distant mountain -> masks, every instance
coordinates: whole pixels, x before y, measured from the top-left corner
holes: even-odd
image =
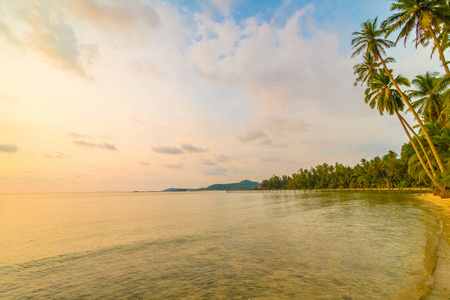
[[[238,183],[219,184],[215,184],[211,185],[206,188],[200,190],[250,190],[255,188],[259,188],[260,184],[258,182],[254,182],[249,180],[244,180]]]
[[[249,190],[260,187],[260,184],[258,182],[254,182],[249,180],[244,180],[238,183],[216,184],[211,185],[205,188],[196,189],[180,188],[171,188],[163,190],[163,192],[189,191],[203,191],[224,190]]]

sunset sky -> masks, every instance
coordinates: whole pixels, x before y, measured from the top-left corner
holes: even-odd
[[[273,175],[292,174],[300,168],[309,168],[318,164],[339,162],[353,166],[362,158],[369,159],[393,149],[398,153],[407,140],[396,118],[380,115],[364,103],[363,87],[353,87],[354,77],[352,67],[360,59],[350,59],[352,31],[359,31],[362,22],[377,16],[382,19],[389,15],[390,2],[385,0],[279,0],[60,0],[1,0],[0,8],[0,192],[60,192],[160,190],[171,187],[200,188],[215,183],[237,182],[246,179],[260,181]],[[391,68],[411,79],[439,62],[429,60],[429,49],[415,49],[412,44],[405,49],[402,44],[388,53],[398,60]]]

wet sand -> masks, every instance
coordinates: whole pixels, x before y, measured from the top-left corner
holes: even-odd
[[[435,204],[438,213],[442,221],[442,232],[438,244],[436,266],[433,273],[434,283],[433,289],[425,299],[450,299],[450,199],[442,199],[439,197],[428,193],[422,195],[422,198]]]

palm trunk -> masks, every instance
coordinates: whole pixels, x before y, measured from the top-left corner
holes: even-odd
[[[436,178],[436,174],[434,168],[431,163],[430,159],[424,147],[424,146],[419,137],[413,129],[403,117],[399,114],[400,118],[402,118],[402,120],[413,134],[414,136],[417,140],[425,156],[431,171],[434,177]]]
[[[428,28],[428,30],[433,38],[435,45],[436,46],[439,53],[440,58],[441,62],[442,60],[443,66],[447,75],[450,75],[450,71],[445,60],[445,58],[440,44],[434,32],[431,27],[430,25]]]
[[[396,112],[396,114],[401,124],[411,143],[420,161],[420,162],[428,176],[436,186],[437,187],[441,190],[442,190],[442,187],[432,175],[426,165],[415,144],[408,130],[403,122],[404,122],[402,117],[400,116],[398,112]]]
[[[412,106],[408,99],[401,90],[386,65],[384,61],[380,55],[378,55],[379,58],[382,64],[384,69],[390,78],[392,82],[401,96],[404,101],[407,105],[412,113],[413,113],[414,117],[418,123],[422,130],[431,148],[432,152],[435,157],[441,172],[443,175],[445,171],[445,169],[441,160],[429,135],[425,128],[424,124],[423,123]]]

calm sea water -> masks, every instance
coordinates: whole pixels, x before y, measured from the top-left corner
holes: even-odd
[[[430,283],[439,221],[430,209],[414,195],[395,192],[303,192],[294,194],[231,193],[219,192],[187,192],[183,193],[97,193],[0,195],[0,298],[13,299],[70,299],[74,298],[173,299],[419,299]]]

